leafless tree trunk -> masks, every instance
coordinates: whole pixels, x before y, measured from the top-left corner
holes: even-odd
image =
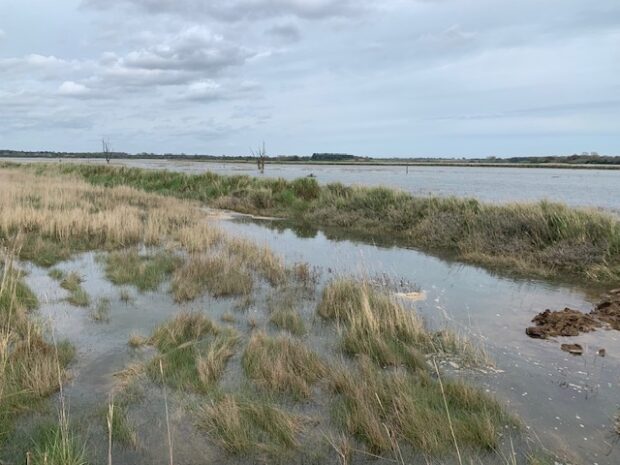
[[[264,141],[263,140],[262,147],[260,147],[256,150],[251,149],[251,152],[253,156],[257,159],[257,166],[262,175],[262,172],[263,174],[265,169],[266,155],[266,150]]]
[[[111,152],[109,142],[104,139],[102,139],[102,152],[104,156],[107,163],[109,164],[111,159]]]

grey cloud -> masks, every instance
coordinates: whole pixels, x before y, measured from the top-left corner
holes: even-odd
[[[52,55],[29,54],[22,57],[13,57],[0,59],[0,74],[7,74],[17,76],[27,76],[34,74],[40,79],[52,79],[56,78],[63,73],[70,71],[76,72],[82,67],[86,65],[86,62],[81,62],[77,60],[65,60]]]
[[[618,111],[620,108],[620,100],[607,100],[603,101],[578,102],[534,107],[490,113],[479,113],[439,116],[428,120],[459,120],[463,121],[474,120],[487,120],[535,116],[560,116],[576,114],[581,115],[595,112]]]
[[[357,14],[361,11],[367,9],[369,5],[381,2],[366,0],[226,0],[83,0],[83,6],[100,9],[111,8],[114,4],[134,7],[153,14],[173,14],[185,17],[194,18],[198,16],[211,17],[224,21],[237,21],[251,19],[260,19],[284,16],[293,16],[306,19],[321,19],[333,17],[343,17]]]
[[[273,26],[266,31],[268,34],[276,37],[284,41],[289,42],[298,42],[301,38],[301,32],[297,26],[289,23],[290,24],[277,24]]]
[[[241,64],[248,58],[252,56],[252,52],[243,47],[227,42],[220,36],[214,34],[202,27],[191,27],[178,34],[167,38],[160,43],[149,47],[131,52],[119,60],[120,64],[127,67],[154,70],[173,70],[218,72],[228,67]]]

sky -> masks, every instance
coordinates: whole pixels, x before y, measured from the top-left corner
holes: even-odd
[[[264,141],[269,155],[335,152],[379,157],[394,156],[497,157],[527,155],[563,155],[589,151],[620,156],[620,0],[0,0],[0,149],[72,151],[98,151],[104,136],[115,151],[169,153],[247,155]]]

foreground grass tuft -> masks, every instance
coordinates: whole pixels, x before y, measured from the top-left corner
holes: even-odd
[[[264,455],[272,458],[281,456],[287,452],[298,447],[297,435],[300,431],[300,425],[298,420],[287,412],[265,402],[245,400],[233,395],[224,395],[221,399],[203,407],[199,413],[199,427],[207,431],[213,439],[231,454],[240,455]]]
[[[182,313],[173,319],[157,328],[149,340],[160,352],[160,356],[155,358],[148,366],[147,372],[153,381],[161,383],[162,379],[159,364],[161,360],[164,373],[163,382],[176,389],[201,392],[208,392],[214,388],[225,369],[227,362],[234,354],[239,338],[238,334],[231,328],[221,329],[217,327],[208,319],[201,314],[191,313]]]
[[[49,427],[42,429],[34,440],[34,449],[29,458],[28,463],[34,465],[85,465],[88,463],[86,459],[86,446],[80,439],[69,427],[66,421],[62,421],[57,425],[50,425]]]
[[[341,346],[344,352],[351,355],[366,355],[380,366],[405,366],[413,370],[427,370],[427,365],[425,356],[429,354],[454,354],[474,365],[483,358],[481,353],[468,343],[447,330],[432,334],[425,328],[423,322],[416,313],[403,307],[402,303],[384,291],[376,288],[367,282],[346,278],[337,278],[327,285],[317,308],[317,313],[326,320],[333,320],[343,325]]]
[[[308,399],[312,393],[312,384],[316,382],[326,374],[326,366],[317,355],[312,352],[300,342],[285,336],[270,337],[262,332],[256,332],[252,336],[243,355],[242,363],[246,375],[258,385],[272,392],[289,394],[298,399]]]
[[[378,368],[371,360],[364,356],[359,361],[356,368],[349,368],[343,365],[332,373],[332,389],[338,396],[333,410],[335,421],[349,433],[357,437],[376,453],[382,453],[394,450],[396,442],[428,455],[439,456],[455,452],[455,442],[460,447],[493,450],[497,446],[501,431],[510,420],[496,401],[479,390],[457,381],[444,381],[442,385],[428,374],[420,372],[412,374],[404,370],[386,370]]]
[[[57,391],[60,385],[68,377],[65,369],[74,356],[74,349],[69,343],[61,342],[55,346],[48,342],[41,327],[32,321],[29,313],[36,308],[38,303],[36,297],[23,282],[19,272],[13,268],[11,257],[6,257],[4,263],[0,264],[0,446],[12,429],[14,420],[18,414],[35,410],[41,407],[46,398]]]
[[[129,417],[128,411],[129,403],[127,399],[120,397],[110,402],[102,417],[104,417],[106,429],[111,436],[113,443],[118,443],[124,446],[135,448],[139,445],[135,428]]]

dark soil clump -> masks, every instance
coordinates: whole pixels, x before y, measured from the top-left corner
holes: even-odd
[[[568,308],[560,311],[553,311],[548,309],[543,312],[538,314],[532,321],[535,325],[526,329],[526,334],[531,337],[536,338],[544,338],[562,336],[576,336],[582,333],[593,331],[597,328],[604,327],[609,327],[616,330],[620,330],[620,289],[614,289],[600,301],[590,313],[584,313],[580,311]]]
[[[609,293],[609,295],[599,303],[591,313],[591,314],[600,320],[610,325],[613,329],[620,330],[620,289],[615,289]]]
[[[526,329],[526,333],[532,337],[544,338],[562,336],[576,336],[584,332],[590,332],[601,326],[600,322],[589,314],[585,314],[577,310],[566,308],[561,311],[552,311],[548,309],[536,316],[532,321],[537,326]]]

